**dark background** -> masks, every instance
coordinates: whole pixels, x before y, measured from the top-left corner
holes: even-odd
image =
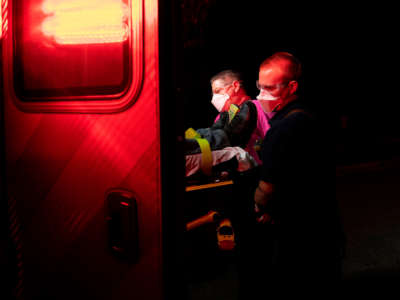
[[[376,4],[356,3],[348,4],[335,1],[306,4],[298,2],[271,2],[210,0],[201,2],[183,1],[184,86],[185,127],[201,128],[211,126],[217,112],[211,103],[210,77],[222,70],[229,68],[241,71],[244,76],[245,86],[250,96],[254,99],[258,94],[255,85],[258,75],[258,68],[261,62],[276,51],[287,51],[299,58],[303,65],[303,76],[299,93],[302,98],[312,103],[327,119],[332,126],[332,131],[326,133],[332,136],[333,147],[336,151],[336,164],[344,164],[385,158],[400,154],[397,111],[399,107],[396,94],[398,65],[394,9],[382,2],[377,6]]]
[[[332,150],[327,159],[336,165],[336,179],[332,168],[332,181],[335,185],[336,198],[339,203],[343,226],[347,239],[346,252],[343,264],[343,276],[346,280],[345,286],[363,295],[377,288],[382,299],[390,289],[396,290],[400,277],[399,217],[400,213],[398,190],[400,158],[399,103],[398,97],[399,57],[396,8],[387,2],[323,1],[313,3],[281,1],[235,1],[219,0],[197,1],[183,0],[184,79],[182,85],[184,89],[185,127],[201,128],[210,126],[218,113],[211,103],[210,77],[223,69],[232,68],[242,72],[249,95],[254,99],[257,95],[256,82],[260,63],[276,51],[289,51],[303,63],[303,77],[301,83],[300,96],[314,105],[331,125],[326,133],[330,138]],[[213,296],[222,283],[218,281],[210,292]],[[204,295],[204,288],[199,288],[199,295]],[[230,281],[221,281],[231,287]]]

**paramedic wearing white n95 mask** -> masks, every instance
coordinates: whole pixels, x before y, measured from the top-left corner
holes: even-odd
[[[266,113],[275,112],[280,110],[288,103],[296,99],[298,97],[294,94],[297,91],[298,85],[297,81],[293,80],[288,80],[284,78],[282,74],[278,74],[280,70],[278,69],[268,69],[260,73],[259,79],[256,83],[257,87],[260,91],[259,95],[257,97]]]
[[[232,70],[226,70],[219,73],[212,77],[210,81],[213,95],[211,102],[214,106],[220,113],[223,112],[228,111],[231,104],[237,105],[238,107],[246,101],[250,99],[242,85],[241,75],[237,72]]]

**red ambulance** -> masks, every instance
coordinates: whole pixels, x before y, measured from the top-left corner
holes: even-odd
[[[176,1],[138,0],[34,0],[20,1],[2,0],[1,61],[1,134],[5,147],[2,151],[1,188],[3,209],[7,204],[17,268],[16,296],[31,299],[169,299],[182,293],[179,252],[183,231],[178,205],[183,196],[184,165],[182,159],[183,128],[178,105],[180,94],[177,77],[179,69],[176,58],[179,54],[173,43],[176,29]]]

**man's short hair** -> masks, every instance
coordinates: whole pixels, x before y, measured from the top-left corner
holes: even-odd
[[[277,52],[263,61],[260,66],[260,69],[266,66],[273,65],[283,62],[286,62],[283,66],[285,69],[286,79],[289,81],[293,80],[298,81],[301,75],[302,69],[300,61],[291,54],[287,52]],[[281,64],[279,65],[282,66]]]
[[[226,82],[230,81],[232,82],[236,80],[237,81],[242,85],[243,80],[242,79],[242,75],[238,71],[227,69],[229,70],[225,70],[218,73],[211,78],[210,81],[211,84],[215,81],[220,79]]]

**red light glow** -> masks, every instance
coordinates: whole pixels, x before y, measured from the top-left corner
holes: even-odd
[[[41,28],[42,32],[47,36],[54,38],[55,42],[59,44],[91,44],[124,42],[128,37],[129,27],[128,22],[129,10],[127,5],[120,0],[71,0],[67,1],[59,0],[45,0],[42,6],[42,10],[46,17],[43,22]]]
[[[6,27],[6,16],[4,18],[4,20],[3,19],[3,13],[6,15],[7,12],[7,10],[8,0],[1,0],[0,3],[0,39],[1,39],[3,35],[3,31],[4,33],[6,29],[3,30],[3,27]],[[3,20],[4,22],[3,24]]]

